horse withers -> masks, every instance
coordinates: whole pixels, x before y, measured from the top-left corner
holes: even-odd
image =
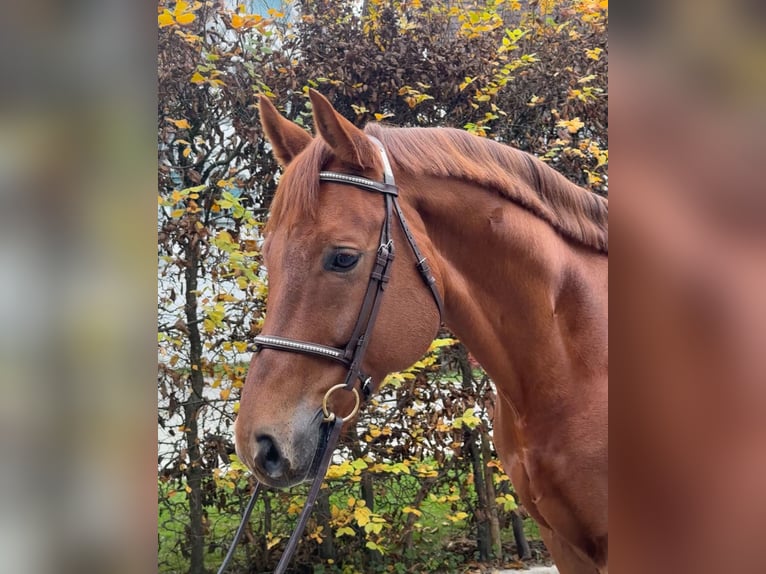
[[[372,123],[361,131],[335,111],[321,94],[310,92],[318,138],[282,117],[266,97],[260,99],[263,128],[284,171],[271,210],[262,254],[269,272],[269,294],[259,353],[254,354],[244,386],[235,430],[237,453],[261,482],[281,488],[312,478],[312,462],[321,442],[323,411],[353,413],[358,397],[373,392],[388,372],[404,369],[423,356],[442,321],[462,340],[494,380],[497,390],[494,435],[497,450],[520,498],[535,520],[562,574],[606,573],[608,557],[608,200],[575,185],[531,155],[458,130],[443,128],[386,128]]]

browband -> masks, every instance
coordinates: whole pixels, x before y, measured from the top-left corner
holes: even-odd
[[[398,188],[393,184],[377,182],[363,177],[350,175],[327,171],[319,172],[319,177],[320,181],[332,182],[350,185],[367,190],[397,196],[398,194]]]

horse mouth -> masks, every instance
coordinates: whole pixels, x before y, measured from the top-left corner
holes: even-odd
[[[315,479],[317,476],[326,447],[327,448],[329,440],[331,428],[330,424],[323,422],[319,425],[319,437],[312,462],[306,475],[302,481],[307,481]],[[323,416],[320,410],[319,414]]]
[[[323,422],[323,414],[320,409],[313,418],[309,426],[309,430],[301,437],[296,440],[301,446],[295,458],[288,459],[284,458],[285,466],[278,472],[266,472],[262,465],[254,461],[250,469],[256,479],[261,483],[271,488],[284,489],[315,479],[318,473],[323,455],[328,443],[331,429],[329,425]]]

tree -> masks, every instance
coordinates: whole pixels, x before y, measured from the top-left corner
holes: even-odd
[[[243,385],[247,342],[256,328],[266,289],[258,269],[258,214],[263,212],[264,196],[273,190],[274,161],[264,151],[264,143],[252,126],[257,126],[254,112],[241,105],[249,88],[235,84],[223,87],[217,69],[236,59],[245,66],[257,63],[258,50],[241,51],[241,37],[229,35],[224,21],[228,16],[208,4],[179,2],[160,13],[158,142],[159,158],[159,206],[158,243],[160,280],[159,307],[159,363],[160,423],[171,440],[170,449],[161,448],[160,462],[166,477],[179,481],[188,495],[188,542],[183,551],[189,555],[192,574],[204,572],[205,539],[209,526],[205,507],[211,504],[215,492],[213,471],[219,467],[219,457],[205,458],[205,451],[211,437],[230,434],[233,400],[230,393]],[[255,179],[264,172],[272,173],[272,178]],[[183,436],[183,443],[173,441],[177,432]]]

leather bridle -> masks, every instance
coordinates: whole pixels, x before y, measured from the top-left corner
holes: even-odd
[[[361,401],[356,385],[358,379],[363,399],[367,400],[372,392],[372,378],[362,371],[362,363],[379,310],[382,296],[389,281],[394,257],[394,243],[391,231],[392,214],[396,215],[405,236],[415,256],[417,269],[432,294],[440,316],[443,317],[443,302],[426,259],[418,248],[398,201],[398,191],[389,160],[384,147],[375,137],[368,136],[378,149],[383,163],[384,182],[380,182],[359,176],[327,171],[319,172],[319,181],[350,185],[366,191],[383,194],[385,214],[381,229],[379,245],[359,314],[348,343],[342,348],[273,335],[259,335],[253,339],[258,353],[262,348],[316,356],[342,364],[348,369],[344,382],[330,388],[325,394],[322,406],[326,438],[318,448],[315,459],[318,463],[316,476],[296,527],[281,558],[275,574],[283,574],[295,550],[317,496],[331,459],[343,423],[354,417],[358,411]],[[341,419],[328,409],[328,399],[336,391],[341,389],[353,392],[355,396],[355,406],[351,413]],[[244,513],[243,519],[218,574],[222,574],[233,556],[233,552],[251,513],[261,485],[258,483]]]
[[[398,201],[398,190],[384,146],[375,138],[368,136],[379,150],[384,168],[384,179],[382,183],[367,178],[328,171],[319,172],[320,181],[350,185],[370,192],[383,194],[385,204],[385,215],[380,234],[380,240],[375,259],[359,314],[351,336],[344,348],[331,347],[321,344],[271,335],[258,335],[254,340],[257,349],[265,348],[312,355],[337,362],[347,367],[347,374],[342,388],[351,391],[355,388],[356,380],[360,381],[362,393],[367,399],[371,390],[371,378],[362,372],[362,363],[377,316],[383,293],[389,280],[395,251],[391,228],[392,212],[396,216],[417,261],[416,266],[426,284],[431,291],[441,317],[443,313],[443,303],[435,284],[435,280],[425,258],[418,247],[407,223]],[[324,409],[325,417],[329,416],[328,410]]]

